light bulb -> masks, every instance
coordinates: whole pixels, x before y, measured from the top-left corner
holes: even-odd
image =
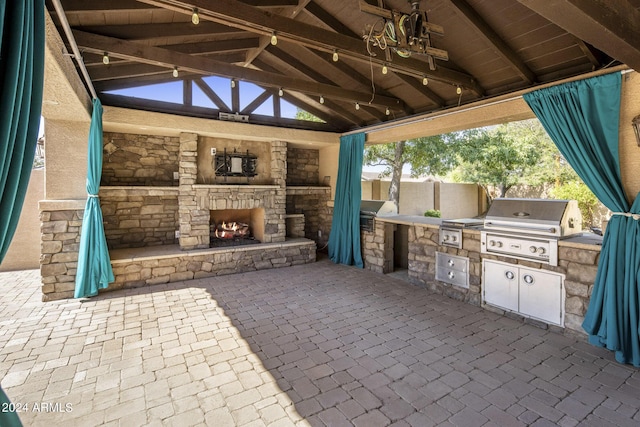
[[[382,74],[385,75],[388,73],[388,68],[386,64],[384,64],[382,68]]]
[[[270,42],[272,46],[273,45],[277,45],[278,41],[277,37],[275,33],[272,33]]]
[[[321,95],[319,99],[320,104],[324,104],[325,101],[323,96]]]
[[[191,21],[194,25],[198,25],[200,21],[200,20],[197,8],[194,8],[192,13],[191,20]]]
[[[456,90],[456,92],[459,96],[462,92],[462,89],[459,85]]]
[[[385,115],[389,116],[390,114],[390,110],[388,106],[385,110]]]
[[[235,79],[231,79],[230,83],[231,87],[231,88],[235,88],[236,87],[236,83]]]
[[[109,56],[107,52],[105,52],[102,59],[103,64],[108,65],[110,63],[110,59]]]
[[[174,67],[172,74],[174,78],[177,78],[179,75],[178,68],[176,67]]]
[[[360,105],[357,101],[355,104],[355,109],[358,110],[360,109]]]
[[[426,86],[427,84],[428,86],[428,80],[426,76],[424,78],[423,76],[422,83],[422,84]]]
[[[283,89],[281,88],[279,88],[278,93],[279,96],[282,97],[284,93]]]
[[[333,53],[332,58],[333,62],[337,62],[339,60],[339,56],[337,50],[334,50]]]

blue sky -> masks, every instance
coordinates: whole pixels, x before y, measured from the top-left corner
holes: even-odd
[[[134,97],[182,104],[183,96],[183,85],[181,81],[167,83],[150,85],[113,91],[108,93]],[[231,106],[231,90],[230,79],[212,76],[202,78],[227,105]],[[240,90],[240,109],[244,108],[263,92],[263,89],[251,83],[240,81],[238,83]],[[193,87],[193,105],[203,107],[212,108],[216,108],[212,101],[194,84]],[[285,118],[295,118],[297,108],[285,100],[281,100],[281,115]],[[273,116],[273,105],[272,98],[269,98],[252,113],[269,116]]]

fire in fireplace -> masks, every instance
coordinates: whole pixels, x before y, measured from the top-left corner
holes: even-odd
[[[256,217],[264,217],[253,210],[233,210],[221,210],[211,211],[210,234],[210,247],[225,247],[239,245],[244,245],[261,243],[254,233],[254,229],[259,234],[260,228]]]

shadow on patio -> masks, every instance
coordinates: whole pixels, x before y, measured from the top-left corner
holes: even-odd
[[[640,421],[640,370],[615,363],[610,353],[585,343],[419,289],[400,280],[323,261],[312,264],[108,293],[89,300],[40,303],[38,272],[0,273],[4,295],[0,297],[0,371],[3,386],[15,403],[59,402],[72,405],[72,411],[36,412],[32,410],[20,414],[26,425],[49,425],[63,422],[67,425],[327,425],[331,426],[440,425],[638,425]]]

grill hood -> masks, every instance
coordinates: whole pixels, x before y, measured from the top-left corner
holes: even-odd
[[[493,201],[487,212],[484,223],[485,229],[559,237],[563,237],[580,232],[582,228],[582,217],[576,200],[528,199],[518,199],[500,198]]]
[[[361,203],[360,210],[361,214],[366,214],[374,216],[386,216],[397,215],[398,212],[395,203],[391,201],[371,200],[362,200]]]

